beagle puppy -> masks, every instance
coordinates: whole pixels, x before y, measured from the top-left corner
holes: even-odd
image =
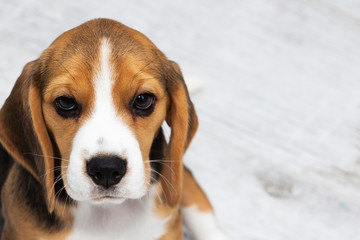
[[[0,112],[0,150],[1,224],[0,229],[2,240],[120,240],[124,239],[139,240],[156,240],[183,239],[183,221],[195,239],[206,240],[227,239],[215,222],[213,210],[207,198],[188,169],[183,166],[182,158],[197,129],[198,120],[180,69],[176,63],[171,61],[144,35],[115,21],[107,19],[94,19],[62,34],[46,49],[38,59],[27,64]],[[162,129],[164,121],[171,127],[171,135],[169,141],[165,139]]]

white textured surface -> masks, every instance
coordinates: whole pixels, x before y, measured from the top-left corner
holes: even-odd
[[[200,119],[200,129],[186,157],[186,162],[194,172],[214,204],[220,223],[226,231],[238,239],[265,240],[274,239],[298,239],[355,240],[360,238],[360,165],[358,143],[360,92],[360,5],[357,0],[306,0],[190,1],[118,1],[92,1],[0,0],[0,104],[4,101],[25,63],[35,58],[62,32],[94,17],[109,17],[120,21],[146,34],[172,59],[179,63],[184,72],[202,83],[201,88],[193,97]]]

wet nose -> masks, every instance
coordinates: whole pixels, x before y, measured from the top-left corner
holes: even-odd
[[[99,156],[90,159],[86,164],[87,173],[91,178],[95,184],[102,186],[106,189],[110,188],[110,187],[119,183],[124,176],[126,172],[127,168],[127,161],[117,156]]]

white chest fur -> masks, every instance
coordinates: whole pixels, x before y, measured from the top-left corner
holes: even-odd
[[[156,216],[153,211],[153,198],[146,198],[139,200],[128,200],[121,204],[116,204],[96,205],[89,203],[80,203],[77,208],[73,210],[74,216],[74,226],[72,234],[68,238],[68,240],[124,240],[154,240],[159,238],[164,234],[166,229],[165,227],[169,218],[162,219]]]

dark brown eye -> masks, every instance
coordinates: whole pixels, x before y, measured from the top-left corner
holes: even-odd
[[[146,94],[141,94],[136,96],[133,101],[133,107],[132,105],[133,111],[133,113],[136,115],[143,117],[150,115],[154,109],[155,101],[156,99],[154,95],[153,94],[145,93]]]
[[[69,111],[74,110],[77,106],[77,105],[76,101],[72,98],[62,97],[60,97],[55,100],[57,104],[57,105],[61,110],[65,111]]]
[[[144,110],[148,109],[153,105],[155,97],[151,94],[142,94],[137,96],[134,102],[134,107],[140,110]]]
[[[66,118],[77,118],[79,115],[80,111],[80,107],[74,98],[64,97],[57,97],[54,102],[55,108],[58,114],[63,117]]]

